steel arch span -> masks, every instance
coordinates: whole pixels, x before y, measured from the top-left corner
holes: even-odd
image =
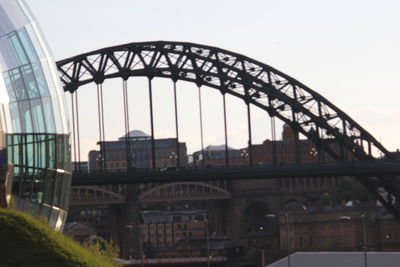
[[[346,160],[350,157],[363,161],[375,159],[373,151],[390,159],[391,155],[375,138],[344,112],[319,94],[293,78],[267,65],[242,55],[218,48],[199,44],[163,41],[132,43],[101,49],[76,56],[57,62],[61,80],[65,91],[73,93],[81,86],[90,83],[102,84],[107,79],[119,77],[126,80],[133,76],[144,76],[150,79],[157,77],[171,78],[174,82],[180,80],[192,82],[199,87],[203,85],[217,89],[223,94],[229,94],[243,99],[247,105],[251,104],[267,111],[270,116],[278,118],[292,127],[295,132],[302,134],[315,143],[317,149],[326,153],[336,160]],[[396,179],[363,177],[359,180],[376,194],[382,202],[393,210],[392,195],[399,199],[400,188]]]
[[[76,186],[71,188],[71,192],[70,197],[71,201],[70,205],[86,205],[90,204],[94,205],[101,204],[121,204],[126,201],[126,197],[118,193],[96,186]]]
[[[388,151],[370,134],[340,109],[316,92],[289,76],[267,65],[241,55],[218,48],[196,44],[173,42],[157,41],[155,42],[133,43],[97,50],[59,61],[57,64],[65,91],[74,92],[81,86],[90,83],[101,84],[106,79],[119,77],[126,80],[131,76],[162,77],[193,82],[199,86],[203,85],[218,89],[223,94],[227,93],[239,97],[247,103],[257,106],[267,111],[271,117],[276,117],[289,124],[292,128],[301,133],[314,142],[319,148],[324,150],[336,159],[344,159],[343,152],[332,149],[333,144],[343,148],[360,159],[372,158],[372,148],[390,158]]]
[[[202,182],[173,182],[171,183],[165,183],[157,186],[147,191],[141,192],[138,198],[140,202],[152,202],[169,201],[173,201],[195,199],[227,199],[231,198],[231,194],[223,188],[208,183]]]

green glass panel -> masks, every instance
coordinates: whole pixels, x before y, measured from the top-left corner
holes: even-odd
[[[8,41],[9,41],[14,53],[14,55],[17,60],[19,64],[19,65],[23,65],[29,63],[29,61],[21,42],[16,32],[14,32],[8,35]]]
[[[42,104],[40,99],[33,99],[35,100],[31,100],[31,108],[32,116],[34,127],[37,133],[38,132],[42,133],[46,132],[45,122],[44,117],[43,109],[42,108]]]
[[[54,115],[53,113],[53,109],[51,99],[48,97],[44,98],[42,98],[43,109],[44,117],[45,119],[47,132],[54,133],[56,132]]]
[[[40,62],[34,62],[36,63],[32,63],[32,67],[35,77],[38,87],[40,94],[42,97],[46,97],[49,96],[49,92],[47,84],[45,78]]]
[[[27,144],[26,145],[26,149],[27,161],[23,164],[26,166],[34,167],[34,160],[33,162],[35,152],[34,149],[34,145],[33,143],[29,143]]]
[[[29,100],[19,101],[19,108],[20,112],[21,120],[22,131],[26,133],[30,133],[34,132],[32,121],[31,111],[30,108],[30,104]]]
[[[56,154],[55,147],[55,140],[52,138],[48,140],[48,152],[49,150],[48,157],[48,161],[49,159],[48,166],[50,168],[56,168],[56,157],[55,152]]]
[[[65,151],[65,146],[64,139],[62,135],[57,135],[57,168],[61,169],[65,169],[64,161]]]
[[[25,85],[21,74],[20,69],[16,68],[17,69],[14,69],[9,72],[10,76],[14,89],[17,100],[24,100],[29,98],[25,88]]]
[[[57,173],[56,177],[54,193],[53,205],[58,206],[60,206],[61,200],[61,196],[63,181],[63,173]]]
[[[43,202],[48,204],[51,205],[52,205],[54,196],[54,191],[56,172],[52,170],[48,170],[45,178],[44,189]]]
[[[18,133],[22,131],[20,116],[18,104],[17,102],[14,102],[10,103],[11,118],[12,122],[13,131]]]
[[[46,150],[47,144],[44,139],[39,142],[39,149],[38,153],[40,156],[40,161],[38,162],[38,166],[42,168],[46,168],[47,167],[47,163]]]
[[[23,79],[27,93],[30,99],[31,98],[39,98],[40,96],[38,86],[36,82],[36,80],[34,76],[33,70],[31,65],[26,65],[22,67],[21,66],[21,70]]]
[[[23,28],[18,31],[18,35],[22,44],[23,48],[24,48],[26,53],[28,57],[30,62],[32,62],[38,60],[38,58],[37,54],[29,37],[25,28]]]
[[[3,72],[3,76],[7,90],[8,94],[9,97],[11,102],[16,101],[17,99],[15,94],[13,85],[10,77],[8,72]]]

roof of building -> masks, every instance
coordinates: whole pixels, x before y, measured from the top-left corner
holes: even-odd
[[[210,145],[206,146],[204,150],[215,151],[221,151],[221,150],[225,151],[225,144],[221,145]],[[236,148],[229,147],[228,145],[228,150],[233,150]]]
[[[118,139],[125,139],[127,137],[132,138],[149,137],[151,136],[146,133],[140,130],[136,130],[138,129],[134,130],[133,130]]]
[[[363,252],[297,252],[290,255],[290,261],[292,266],[301,267],[318,267],[322,266],[327,267],[364,267],[365,265]],[[400,259],[400,252],[367,252],[367,263],[369,267],[379,267],[383,266],[388,267],[398,267]],[[268,267],[288,267],[288,256],[278,261],[267,266]]]

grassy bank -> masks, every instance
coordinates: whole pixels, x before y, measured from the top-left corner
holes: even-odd
[[[78,266],[103,267],[111,267],[115,265],[106,259],[94,254],[79,244],[60,233],[55,231],[32,216],[18,211],[7,209],[0,209],[0,266],[5,267],[13,267],[22,266],[27,267],[31,266],[44,267],[74,267]]]

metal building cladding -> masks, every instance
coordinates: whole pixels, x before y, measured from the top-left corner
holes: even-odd
[[[12,185],[11,190],[16,206],[20,209],[46,218],[51,226],[58,230],[62,229],[66,215],[71,177],[70,160],[69,127],[64,97],[53,57],[42,35],[39,25],[24,0],[0,0],[0,102],[1,162],[3,172],[1,180],[8,182],[12,179]]]

